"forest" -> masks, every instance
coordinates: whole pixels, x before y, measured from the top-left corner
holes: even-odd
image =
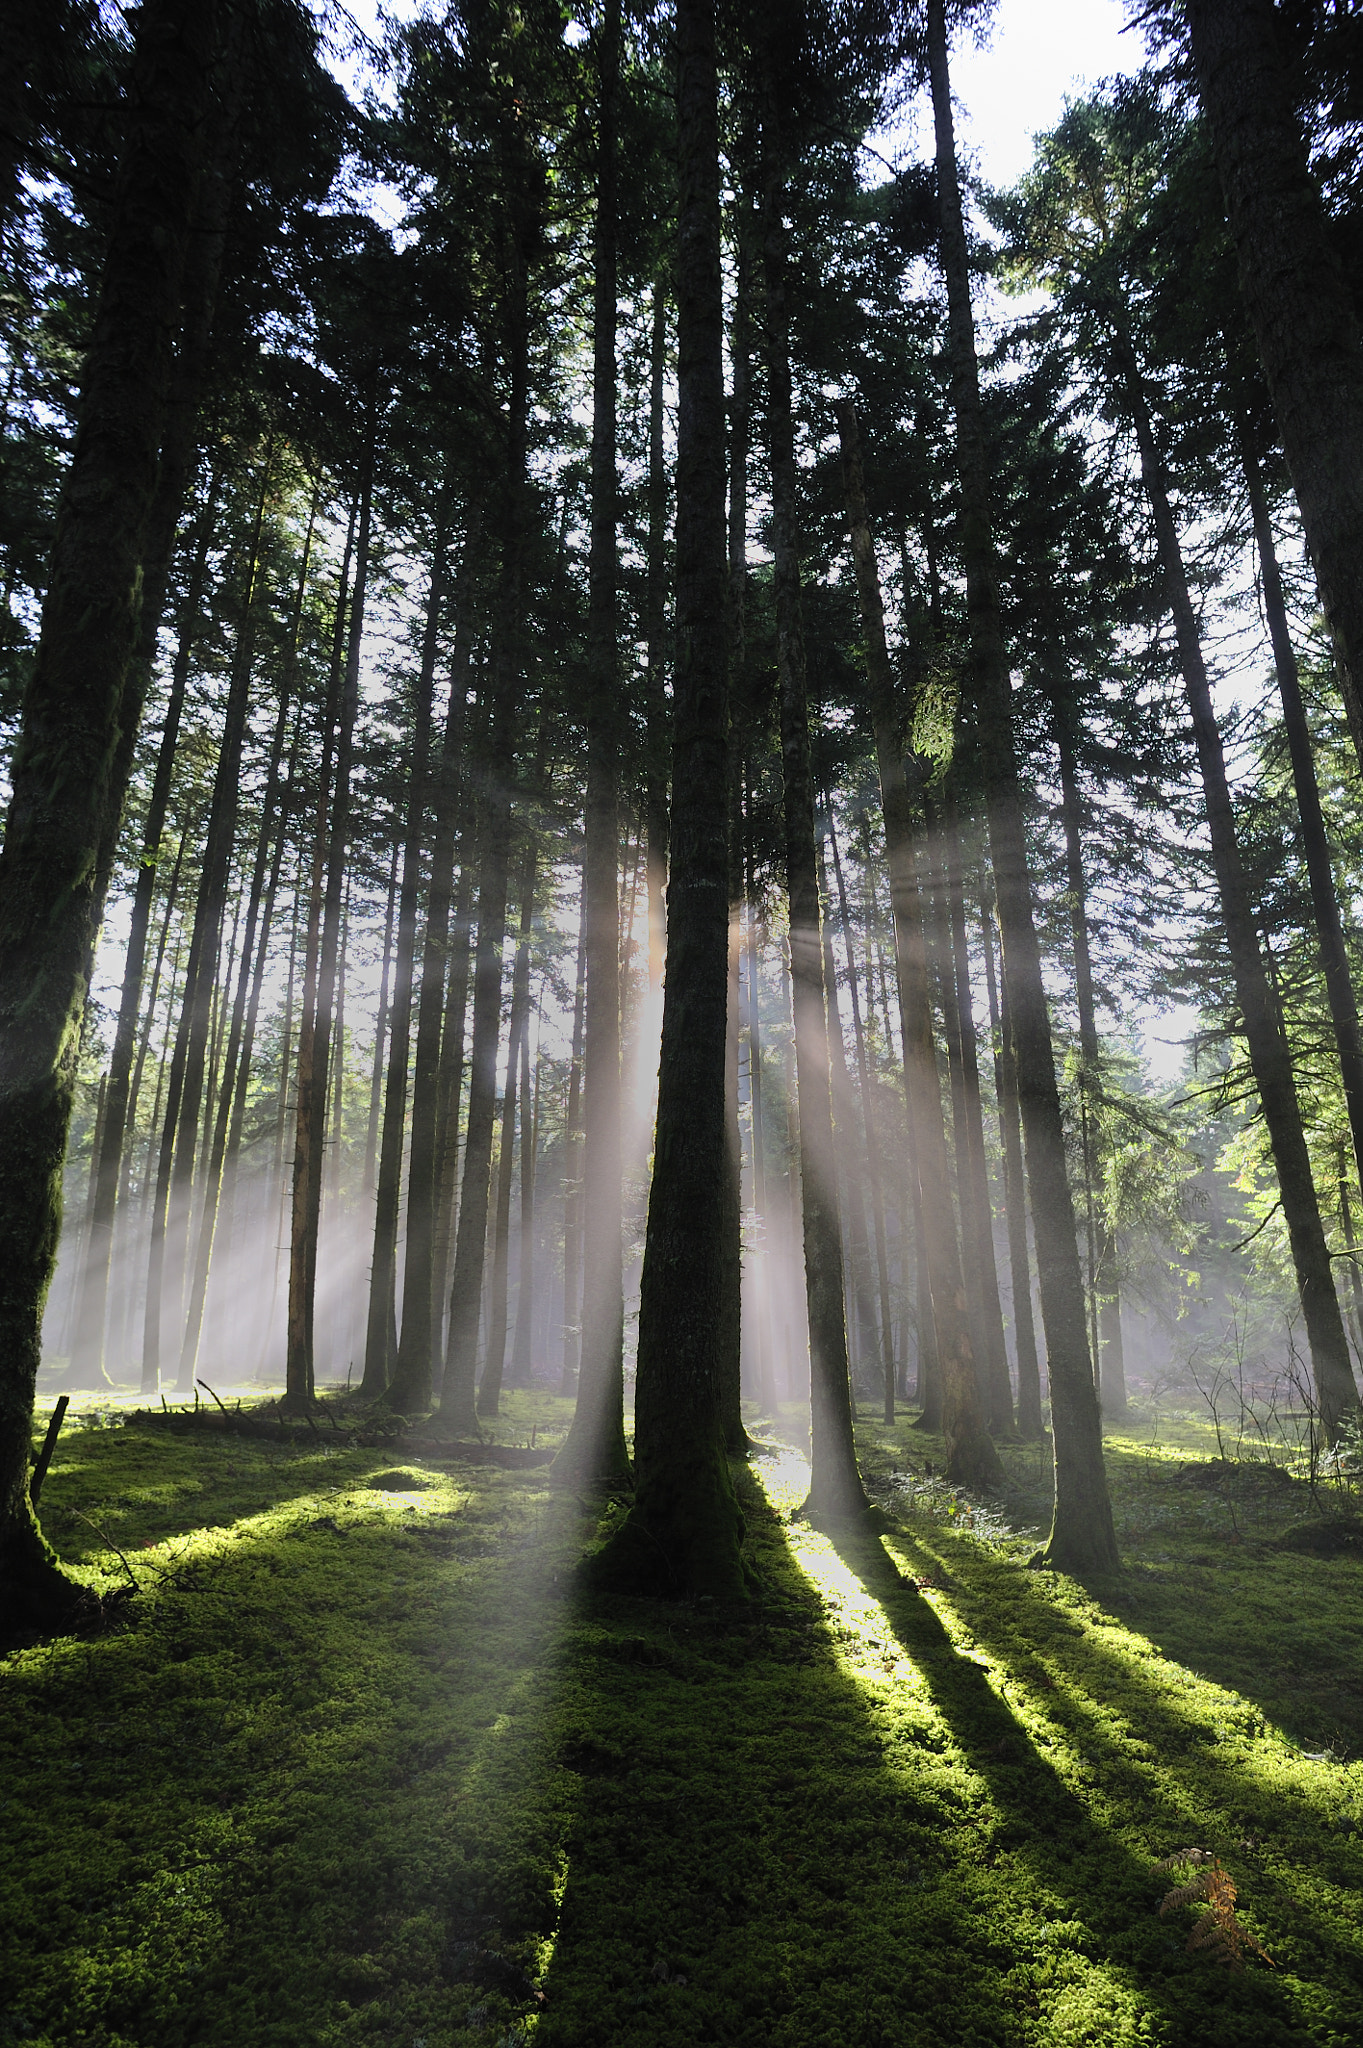
[[[359,19],[331,0],[9,0],[0,23],[0,1816],[0,2040],[49,2048],[681,2048],[1350,2046],[1363,2015],[1363,0],[1125,0],[1126,70],[1072,86],[1019,179],[993,185],[967,143],[957,77],[1013,0],[410,0]]]

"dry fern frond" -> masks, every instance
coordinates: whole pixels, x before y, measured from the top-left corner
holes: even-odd
[[[1158,1909],[1161,1916],[1185,1906],[1202,1904],[1207,1909],[1199,1915],[1189,1935],[1186,1947],[1191,1952],[1202,1952],[1236,1970],[1243,1970],[1245,1955],[1254,1955],[1273,1966],[1273,1959],[1237,1918],[1234,1908],[1238,1890],[1228,1871],[1216,1858],[1201,1850],[1184,1850],[1154,1865],[1158,1871],[1189,1863],[1199,1866],[1199,1874],[1189,1883],[1168,1891]]]
[[[1213,1860],[1209,1852],[1195,1847],[1191,1847],[1174,1852],[1153,1865],[1155,1871],[1165,1871],[1186,1863],[1195,1866],[1207,1864]]]

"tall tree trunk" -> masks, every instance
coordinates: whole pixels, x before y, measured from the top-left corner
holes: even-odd
[[[674,732],[666,970],[655,1147],[640,1298],[634,1506],[597,1566],[610,1582],[679,1594],[741,1596],[745,1585],[739,1546],[743,1526],[725,1458],[720,1405],[723,1246],[720,1211],[725,1165],[724,1080],[727,982],[728,817],[724,410],[718,111],[714,0],[678,0],[675,17],[679,170],[676,288],[678,311],[678,393]]]
[[[564,1279],[563,1353],[559,1392],[563,1397],[577,1394],[581,1331],[581,1076],[584,1027],[586,919],[580,920],[575,989],[575,998],[563,1145]]]
[[[295,1071],[297,1100],[290,1211],[284,1412],[303,1413],[311,1407],[315,1388],[314,1331],[317,1240],[321,1203],[327,1068],[331,1037],[335,968],[343,880],[338,853],[343,854],[349,819],[349,780],[372,513],[372,492],[377,426],[378,388],[376,371],[368,398],[359,492],[352,511],[341,573],[323,741]],[[346,609],[352,545],[355,550],[354,582]]]
[[[186,1390],[194,1385],[206,1294],[217,1229],[224,1166],[238,1088],[243,1096],[248,1078],[241,1058],[248,1003],[256,973],[256,936],[271,868],[271,843],[275,835],[275,814],[280,796],[280,776],[291,695],[286,683],[280,692],[275,727],[272,734],[256,852],[238,966],[237,983],[228,1029],[209,1156],[203,1178],[199,1225],[179,1365],[179,1384]],[[283,823],[277,836],[282,854]],[[268,928],[262,935],[262,948],[268,937]]]
[[[668,720],[665,690],[666,568],[665,552],[668,486],[664,444],[664,390],[666,371],[667,286],[661,277],[654,284],[651,323],[649,382],[649,461],[647,495],[648,518],[645,605],[646,665],[645,698],[645,813],[649,949],[649,984],[656,997],[661,992],[666,939],[666,896],[668,852]]]
[[[593,361],[588,644],[587,761],[582,900],[586,933],[583,1086],[584,1101],[582,1342],[578,1394],[572,1425],[555,1465],[556,1475],[575,1480],[627,1481],[629,1469],[624,1433],[621,1098],[620,913],[618,863],[621,704],[618,668],[617,429],[616,105],[621,32],[619,0],[607,0],[600,38],[597,188],[594,241]]]
[[[522,1046],[528,1026],[531,940],[539,847],[533,832],[526,851],[521,883],[518,942],[513,969],[505,1084],[502,1100],[498,1152],[498,1170],[492,1232],[493,1257],[487,1308],[488,1327],[484,1365],[475,1408],[480,1418],[498,1415],[503,1380],[508,1314],[510,1221],[518,1095],[518,1075]]]
[[[517,1389],[531,1385],[535,1299],[535,1199],[540,1105],[538,1052],[534,1062],[534,1082],[532,1087],[529,1019],[528,1015],[521,1042],[520,1095],[520,1179],[517,1312],[507,1384]]]
[[[971,1203],[974,1217],[976,1281],[984,1341],[984,1397],[988,1426],[995,1436],[1013,1437],[1015,1426],[999,1292],[983,1122],[976,1029],[973,1008],[965,915],[963,848],[954,799],[949,799],[945,810],[943,836],[946,899],[962,1069],[963,1107],[968,1139],[968,1163],[972,1186]]]
[[[926,937],[916,869],[914,807],[904,762],[876,558],[867,513],[856,413],[852,400],[837,405],[854,566],[867,649],[868,703],[875,744],[885,832],[909,1116],[917,1186],[915,1226],[920,1252],[919,1291],[920,1390],[925,1428],[940,1420],[947,1444],[947,1474],[956,1483],[996,1487],[1003,1482],[998,1453],[988,1435],[978,1389],[957,1236],[951,1208],[945,1132],[930,1005]]]
[[[1259,560],[1264,609],[1274,655],[1322,966],[1341,1071],[1356,1171],[1363,1185],[1363,1041],[1315,769],[1312,745],[1289,626],[1269,513],[1258,465],[1246,429],[1242,429],[1242,456]]]
[[[394,839],[389,867],[381,957],[382,961],[374,1049],[370,1082],[370,1102],[362,1183],[362,1196],[367,1199],[374,1191],[386,1065],[384,1057],[389,1019],[393,934],[396,912],[399,866],[403,847]]]
[[[1292,1058],[1260,950],[1254,909],[1239,847],[1220,734],[1165,473],[1143,381],[1121,308],[1113,309],[1113,323],[1125,399],[1136,430],[1143,480],[1152,515],[1202,777],[1214,870],[1243,1028],[1277,1173],[1323,1426],[1331,1441],[1359,1404],[1297,1097]]]
[[[142,1392],[155,1393],[160,1385],[163,1325],[168,1308],[175,1332],[181,1332],[191,1200],[226,898],[236,825],[239,786],[254,657],[256,588],[273,449],[269,444],[262,468],[260,495],[245,564],[240,619],[231,667],[186,970],[181,1014],[168,1081],[151,1220],[142,1371]]]
[[[952,389],[961,490],[960,543],[966,574],[973,704],[985,775],[990,842],[1003,947],[1003,971],[1009,990],[1049,1363],[1055,1458],[1055,1512],[1045,1557],[1061,1570],[1115,1570],[1118,1554],[1102,1455],[1101,1420],[1085,1325],[1085,1306],[1045,990],[1034,922],[1013,725],[1010,674],[1003,636],[990,512],[990,476],[979,390],[967,247],[955,153],[943,0],[928,0],[928,45],[935,127],[941,254],[947,290]]]
[[[220,8],[203,0],[150,0],[140,13],[104,268],[84,372],[79,427],[59,506],[41,632],[11,769],[11,799],[0,865],[0,1240],[5,1246],[5,1280],[0,1292],[0,1614],[7,1625],[61,1627],[93,1599],[63,1573],[42,1536],[29,1496],[29,1439],[41,1345],[41,1323],[60,1231],[60,1187],[80,1033],[102,905],[97,888],[101,849],[112,839],[124,794],[116,769],[129,671],[137,647],[146,525],[156,485],[189,242],[201,172]]]
[[[199,627],[208,553],[213,535],[217,482],[215,475],[198,518],[179,637],[143,833],[143,849],[134,887],[118,1019],[111,1053],[105,1118],[102,1125],[74,1351],[98,1384],[103,1374],[104,1324],[118,1187],[128,1118],[130,1077],[135,1053],[150,918],[193,647]],[[151,666],[160,622],[145,600],[136,659]]]
[[[1102,1176],[1101,1133],[1095,1130],[1095,1103],[1101,1099],[1100,1048],[1097,1027],[1082,837],[1082,815],[1071,710],[1060,688],[1051,688],[1052,730],[1059,758],[1069,904],[1074,953],[1076,1001],[1080,1028],[1080,1098],[1091,1273],[1093,1343],[1103,1416],[1116,1422],[1126,1415],[1127,1405],[1121,1333],[1116,1235],[1104,1215],[1095,1214],[1095,1196]]]
[[[887,1242],[884,1179],[872,1089],[873,1079],[862,1015],[848,897],[830,799],[828,806],[829,834],[844,942],[848,958],[848,978],[862,1107],[862,1121],[872,1206],[881,1335],[881,1361],[884,1394],[883,1419],[892,1423],[895,1417],[896,1370]]]
[[[1006,1006],[1006,991],[1001,991],[996,977],[994,922],[987,893],[982,904],[982,937],[994,1054],[996,1099],[998,1103],[1012,1291],[1017,1380],[1017,1424],[1019,1436],[1026,1441],[1039,1440],[1045,1434],[1032,1305],[1032,1288],[1027,1238],[1025,1175],[1014,1055]]]
[[[849,1341],[855,1332],[857,1350],[852,1355],[853,1368],[864,1360],[874,1371],[878,1361],[883,1378],[882,1338],[876,1315],[871,1272],[871,1244],[868,1232],[862,1175],[855,1157],[858,1120],[843,1036],[836,960],[833,948],[830,919],[825,914],[822,933],[823,971],[827,1005],[831,1092],[835,1134],[835,1161],[846,1219],[847,1265],[846,1315]],[[829,898],[822,830],[815,849],[821,903],[827,905]],[[854,977],[849,946],[849,980]]]
[[[1363,340],[1355,300],[1308,156],[1270,0],[1189,0],[1186,13],[1198,90],[1206,114],[1239,261],[1241,289],[1256,337],[1322,598],[1342,658],[1343,688],[1354,742],[1363,763],[1363,381]]]
[[[434,801],[435,816],[426,922],[420,972],[409,1150],[402,1323],[394,1372],[384,1399],[400,1413],[424,1414],[431,1406],[440,1341],[448,1237],[441,1244],[442,1068],[454,1058],[461,1070],[469,945],[467,877],[462,878],[452,947],[450,926],[461,781],[460,766],[467,711],[470,627],[479,515],[476,504],[469,509],[451,663],[449,699]],[[475,836],[471,816],[465,823],[466,851]],[[446,1019],[447,982],[452,1012]],[[457,1133],[457,1098],[453,1114]]]
[[[856,1460],[845,1322],[843,1264],[830,1088],[828,1003],[824,977],[801,592],[800,555],[782,185],[773,171],[766,181],[764,261],[768,388],[768,432],[772,480],[772,521],[787,884],[799,1116],[804,1251],[811,1362],[811,1483],[807,1511],[820,1519],[844,1519],[864,1512],[868,1505]],[[777,142],[769,118],[765,147],[774,151]]]
[[[501,550],[495,620],[488,730],[482,753],[483,798],[467,1130],[448,1323],[447,1352],[438,1413],[440,1431],[453,1436],[476,1432],[475,1377],[487,1234],[511,836],[516,720],[523,684],[522,621],[529,370],[528,292],[523,257],[517,252],[509,285],[507,350],[510,369],[506,456],[503,486]]]
[[[414,694],[414,722],[397,928],[396,962],[389,1025],[389,1048],[377,1185],[364,1366],[360,1391],[362,1398],[375,1399],[387,1388],[395,1363],[397,1243],[411,1048],[413,979],[424,832],[428,803],[430,737],[435,666],[444,596],[448,517],[443,500],[437,513],[422,651]]]

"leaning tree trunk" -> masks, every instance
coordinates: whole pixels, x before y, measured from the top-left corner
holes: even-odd
[[[725,1165],[724,1087],[728,925],[728,700],[725,623],[725,445],[718,107],[714,0],[677,0],[675,17],[679,174],[676,292],[678,312],[678,407],[676,483],[674,732],[666,970],[655,1143],[640,1297],[633,1508],[601,1556],[598,1569],[607,1583],[683,1595],[742,1596],[745,1583],[740,1547],[743,1525],[725,1457],[720,1404],[723,1245],[719,1211]]]
[[[1186,13],[1198,90],[1208,123],[1238,257],[1242,293],[1255,333],[1321,594],[1342,657],[1343,687],[1354,743],[1363,762],[1363,361],[1363,341],[1354,292],[1341,263],[1337,240],[1309,164],[1271,0],[1188,0]]]
[[[1297,1096],[1292,1056],[1260,949],[1255,913],[1239,846],[1222,745],[1165,472],[1141,373],[1121,307],[1113,308],[1113,331],[1124,399],[1135,428],[1143,480],[1152,515],[1203,784],[1212,859],[1241,1019],[1277,1174],[1323,1427],[1332,1441],[1359,1404]]]
[[[915,1219],[926,1291],[919,1286],[920,1394],[926,1422],[940,1421],[947,1445],[947,1475],[954,1483],[998,1487],[1003,1477],[998,1454],[986,1430],[976,1376],[958,1242],[952,1211],[943,1110],[933,1035],[924,919],[916,872],[914,805],[905,769],[876,558],[867,513],[856,409],[851,399],[839,402],[838,414],[853,557],[867,652],[868,704],[875,744],[885,832],[909,1116],[917,1195]]]
[[[840,1520],[862,1514],[868,1505],[856,1458],[846,1332],[842,1243],[838,1205],[830,1078],[827,992],[825,988],[801,595],[796,467],[789,344],[785,237],[780,180],[770,175],[766,185],[764,262],[768,389],[768,433],[772,481],[772,523],[784,805],[785,853],[799,1117],[804,1254],[811,1371],[811,1485],[805,1512],[822,1520]]]
[[[593,371],[587,697],[587,768],[582,885],[585,955],[582,1220],[583,1282],[579,1382],[573,1422],[553,1469],[560,1480],[626,1482],[630,1470],[624,1434],[621,1097],[621,964],[618,856],[621,717],[618,641],[616,249],[616,105],[620,49],[620,0],[608,0],[601,35],[597,186],[594,243]]]
[[[12,794],[0,864],[0,1386],[0,1617],[6,1626],[62,1626],[92,1601],[60,1569],[39,1528],[29,1496],[28,1458],[43,1316],[60,1230],[60,1188],[81,1027],[99,921],[98,868],[125,795],[116,773],[126,688],[138,640],[144,536],[157,480],[189,239],[195,211],[219,15],[213,0],[149,0],[141,11],[127,103],[126,139],[115,185],[104,268],[83,378],[80,424],[59,507],[41,633],[10,773]]]
[[[1062,1570],[1115,1570],[1118,1554],[1102,1454],[1101,1420],[1085,1324],[1085,1303],[1041,957],[1034,922],[1014,731],[1010,673],[1003,635],[990,509],[990,477],[979,388],[967,246],[956,162],[943,0],[928,0],[928,46],[935,128],[941,255],[947,290],[952,389],[961,493],[959,536],[966,577],[973,704],[986,781],[986,800],[1006,977],[1014,1025],[1020,1096],[1049,1362],[1055,1458],[1055,1510],[1045,1558]]]

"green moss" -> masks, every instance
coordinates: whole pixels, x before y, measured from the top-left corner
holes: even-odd
[[[1023,1567],[1046,1478],[1034,1451],[1011,1451],[1009,1516],[963,1501],[921,1471],[932,1442],[867,1421],[862,1456],[895,1527],[844,1538],[789,1521],[805,1479],[792,1451],[738,1474],[761,1599],[738,1610],[592,1598],[572,1567],[602,1532],[597,1514],[530,1473],[340,1447],[191,1442],[139,1428],[78,1431],[65,1438],[43,1495],[50,1534],[77,1568],[102,1586],[134,1573],[142,1590],[127,1624],[103,1639],[36,1646],[5,1661],[0,1695],[5,1841],[0,2037],[66,2048],[540,2042],[547,2048],[728,2042],[803,2048],[962,2043],[1347,2044],[1363,2035],[1360,1824],[1358,1562],[1278,1550],[1275,1535],[1307,1517],[1297,1480],[1233,1498],[1182,1476],[1210,1454],[1199,1436],[1153,1451],[1135,1435],[1111,1446],[1127,1573],[1095,1588]],[[1155,1859],[1193,1843],[1219,1853],[1239,1884],[1241,1916],[1277,1962],[1235,1976],[1185,1952],[1191,1913],[1161,1921]],[[561,1430],[567,1408],[553,1403],[531,1427]]]

